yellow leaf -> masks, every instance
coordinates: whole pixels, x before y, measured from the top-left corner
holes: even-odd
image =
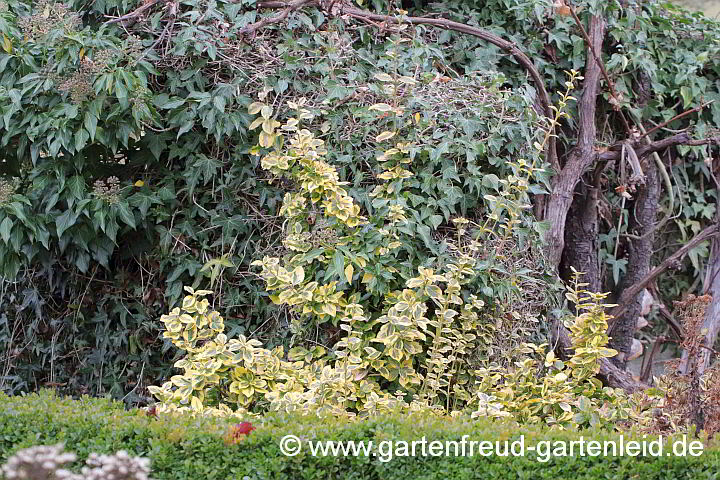
[[[349,264],[345,269],[344,271],[346,279],[347,279],[348,283],[352,283],[352,279],[354,271],[354,268],[352,264]]]
[[[271,119],[265,119],[262,124],[263,131],[269,134],[273,134],[277,123],[279,126],[279,122],[275,121]]]
[[[292,277],[291,282],[294,286],[299,284],[304,280],[305,276],[304,270],[301,266],[297,266],[292,272]]]
[[[393,77],[386,73],[377,73],[373,75],[376,79],[385,82],[389,82],[393,80]]]
[[[144,181],[140,180],[139,180],[134,183],[134,185],[137,187],[143,187],[145,185]]]
[[[5,35],[3,35],[3,48],[7,53],[11,53],[12,49],[12,41]]]
[[[259,138],[259,143],[261,147],[263,147],[268,148],[272,146],[275,140],[275,135],[269,134],[268,134],[264,131],[260,133]]]
[[[365,283],[369,283],[374,277],[374,275],[370,273],[365,273],[362,278],[361,282],[365,284]]]
[[[396,132],[384,131],[376,137],[376,142],[381,142],[389,139],[395,136]]]
[[[393,110],[393,107],[388,104],[384,103],[380,103],[370,106],[368,109],[372,111],[374,110],[382,112],[389,112]]]
[[[79,52],[79,58],[83,58],[85,54],[85,49],[83,48],[81,48]]]
[[[264,103],[260,102],[254,102],[250,104],[248,108],[248,112],[250,115],[254,115],[260,112],[261,110],[265,105]]]
[[[416,85],[417,83],[413,78],[406,76],[400,76],[399,79],[401,82],[407,84],[412,85]]]

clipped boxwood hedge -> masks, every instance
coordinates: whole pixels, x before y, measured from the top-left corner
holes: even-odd
[[[505,421],[430,418],[418,415],[350,422],[344,420],[282,414],[272,414],[250,420],[256,429],[236,444],[228,444],[226,434],[235,422],[224,419],[158,418],[149,416],[142,410],[125,411],[120,404],[102,399],[83,398],[79,400],[57,397],[52,391],[43,392],[21,397],[9,397],[0,393],[0,465],[17,450],[33,445],[62,443],[79,457],[78,466],[91,452],[110,453],[122,450],[151,459],[153,480],[368,479],[602,479],[717,479],[720,472],[720,447],[711,447],[698,457],[610,457],[596,456],[553,458],[544,464],[532,455],[521,457],[450,456],[398,457],[386,462],[376,457],[328,456],[311,456],[305,446],[299,455],[291,457],[282,455],[279,447],[280,439],[289,434],[311,440],[372,440],[376,442],[395,440],[459,440],[466,434],[473,440],[514,440],[524,433],[526,446],[542,441],[577,440],[581,436],[600,441],[619,438],[604,432],[561,432],[533,426],[520,427]]]

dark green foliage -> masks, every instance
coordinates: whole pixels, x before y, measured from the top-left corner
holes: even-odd
[[[533,453],[525,457],[441,456],[398,457],[383,463],[379,457],[351,456],[311,456],[306,443],[299,455],[292,457],[281,455],[279,448],[280,439],[287,435],[295,435],[313,441],[420,441],[424,435],[428,441],[460,440],[464,434],[471,440],[518,440],[521,433],[525,435],[525,446],[534,445],[541,441],[572,441],[581,437],[601,441],[619,437],[598,431],[565,432],[526,425],[521,431],[510,423],[476,420],[423,417],[383,418],[351,423],[343,420],[276,414],[250,420],[257,429],[236,444],[227,444],[224,439],[234,421],[214,419],[149,418],[142,410],[124,411],[120,404],[86,397],[78,400],[57,397],[47,391],[25,397],[7,397],[0,394],[0,464],[15,451],[32,445],[64,443],[66,450],[78,453],[78,466],[91,452],[110,453],[121,449],[151,459],[151,475],[154,480],[307,479],[428,479],[589,479],[713,479],[720,467],[720,450],[714,448],[704,451],[700,457],[575,457],[550,459],[548,463],[538,462]]]

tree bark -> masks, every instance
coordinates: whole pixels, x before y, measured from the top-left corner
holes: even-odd
[[[598,375],[599,379],[606,385],[608,385],[614,388],[621,388],[629,393],[642,390],[648,387],[646,385],[637,381],[625,370],[620,368],[609,360],[605,358],[600,361],[600,371]]]
[[[649,155],[644,162],[643,169],[645,173],[645,184],[639,186],[629,220],[628,232],[640,237],[628,240],[628,258],[627,271],[620,284],[621,292],[640,281],[649,274],[655,236],[654,234],[658,203],[660,199],[660,189],[657,166]],[[619,353],[613,358],[613,362],[621,368],[625,368],[632,343],[637,323],[637,318],[642,310],[643,289],[630,300],[624,313],[620,317],[615,319],[609,332],[611,338],[610,347],[616,349]]]
[[[586,289],[595,292],[602,291],[602,283],[598,263],[598,250],[597,246],[598,230],[598,187],[579,182],[573,201],[569,211],[565,231],[565,246],[560,267],[560,277],[566,280],[572,278],[572,266],[576,271],[584,273],[582,281],[589,284]]]
[[[573,193],[577,184],[586,170],[592,165],[596,158],[595,146],[596,134],[596,104],[600,86],[601,68],[595,60],[592,54],[592,49],[600,52],[605,34],[605,20],[597,16],[591,16],[588,35],[593,45],[588,47],[582,94],[578,106],[579,127],[577,145],[571,150],[567,163],[554,178],[552,192],[549,198],[546,217],[551,227],[546,235],[548,256],[553,265],[558,267],[561,261],[565,242],[565,227],[568,213],[573,201]]]
[[[594,57],[592,50],[600,53],[605,34],[605,22],[603,18],[591,16],[588,35],[592,45],[588,45],[582,95],[578,104],[578,113],[579,127],[577,144],[570,152],[566,164],[554,179],[545,217],[549,222],[550,228],[545,237],[549,261],[559,270],[565,247],[566,220],[573,202],[573,194],[578,183],[586,171],[600,157],[595,149],[597,129],[596,124],[596,104],[600,89],[600,79],[602,75],[602,67]],[[607,385],[631,392],[644,388],[642,384],[634,380],[630,374],[614,365],[607,359],[601,359],[599,378]],[[553,344],[561,358],[568,358],[572,347],[567,330],[557,318],[553,323],[551,330]],[[581,197],[576,205],[579,219],[592,222],[593,215],[597,216],[596,206],[583,206]],[[572,260],[576,253],[569,253],[568,262],[576,262],[580,259]],[[611,152],[608,159],[619,156],[619,152]],[[588,224],[585,228],[592,230],[592,226]],[[581,248],[589,249],[589,245]]]

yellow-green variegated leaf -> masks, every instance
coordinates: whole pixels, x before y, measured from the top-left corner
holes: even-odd
[[[381,73],[383,72],[374,74],[374,78],[381,81],[385,82],[389,82],[393,81],[393,77],[386,73]]]
[[[268,133],[264,131],[260,133],[259,138],[259,142],[260,146],[266,148],[270,148],[273,144],[275,140],[275,135],[273,134],[268,134]]]
[[[251,115],[255,115],[260,112],[263,107],[265,107],[265,104],[261,102],[252,102],[248,107],[248,113]]]
[[[260,126],[265,122],[265,119],[261,117],[258,117],[252,122],[248,128],[251,130],[254,130]]]
[[[333,317],[336,316],[337,312],[336,306],[333,304],[324,304],[323,307],[323,313]]]
[[[381,142],[389,139],[395,136],[396,132],[386,131],[383,132],[377,136],[375,140],[378,142]]]
[[[393,110],[393,107],[388,104],[384,103],[380,103],[370,106],[368,109],[372,111],[389,112]]]
[[[425,292],[431,299],[436,300],[440,299],[442,295],[442,291],[441,290],[438,286],[434,285],[429,285],[425,288]]]
[[[10,54],[12,51],[12,42],[8,36],[7,35],[3,35],[3,49],[4,49],[6,53]]]
[[[291,282],[293,285],[297,285],[303,282],[305,275],[304,269],[300,266],[298,266],[292,271],[291,276]]]

